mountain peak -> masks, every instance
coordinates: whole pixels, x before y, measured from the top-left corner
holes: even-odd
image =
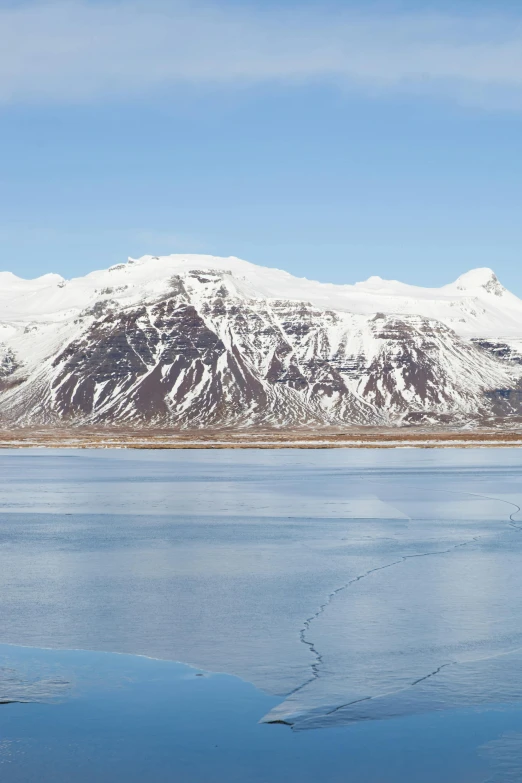
[[[493,270],[487,267],[472,269],[458,278],[453,285],[460,291],[466,291],[474,289],[481,288],[494,295],[498,296],[502,296],[506,290],[499,281]]]

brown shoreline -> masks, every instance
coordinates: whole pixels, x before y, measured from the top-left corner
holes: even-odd
[[[522,430],[488,429],[459,430],[412,428],[380,429],[376,428],[351,428],[343,429],[327,427],[321,428],[275,429],[204,429],[192,430],[119,427],[50,427],[18,427],[0,429],[0,448],[118,448],[141,449],[277,449],[286,448],[309,449],[348,448],[469,448],[486,447],[507,448],[522,447]]]

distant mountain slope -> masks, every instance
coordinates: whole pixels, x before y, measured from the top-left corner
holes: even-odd
[[[186,426],[252,425],[437,423],[458,424],[511,420],[522,411],[522,301],[504,289],[490,269],[478,269],[461,276],[456,282],[439,289],[424,289],[374,277],[355,285],[338,286],[298,279],[283,271],[259,267],[239,259],[202,256],[145,257],[67,282],[55,274],[28,281],[0,272],[0,421],[24,424],[63,421],[75,423],[153,423]]]

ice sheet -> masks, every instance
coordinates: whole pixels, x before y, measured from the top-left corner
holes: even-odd
[[[6,452],[0,455],[0,585],[1,641],[28,645],[130,652],[183,661],[210,670],[237,674],[283,700],[265,719],[288,722],[300,728],[522,698],[522,513],[522,454],[516,450],[416,451],[259,451],[201,452]]]

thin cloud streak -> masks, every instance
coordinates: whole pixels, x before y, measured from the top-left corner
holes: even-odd
[[[225,5],[185,3],[93,2],[62,0],[48,3],[32,3],[0,9],[0,103],[81,103],[133,96],[145,96],[180,84],[201,85],[246,86],[262,83],[333,83],[373,91],[404,91],[423,94],[436,92],[461,102],[498,108],[504,106],[522,107],[522,16],[460,16],[417,14],[369,15],[309,9],[253,11]]]

